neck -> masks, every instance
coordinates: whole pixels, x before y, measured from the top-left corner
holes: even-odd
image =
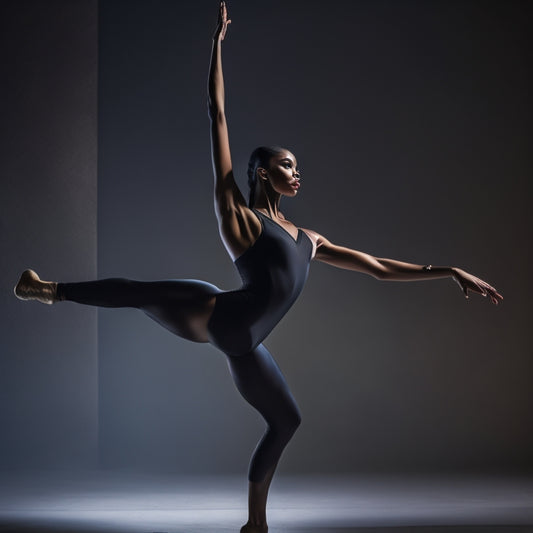
[[[263,192],[259,196],[257,200],[254,204],[254,208],[260,210],[265,211],[267,215],[271,218],[279,218],[279,207],[281,196],[279,193],[276,193],[269,195]]]

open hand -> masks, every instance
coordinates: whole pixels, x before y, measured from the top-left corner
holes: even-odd
[[[223,41],[225,37],[228,25],[232,22],[227,18],[227,9],[225,1],[221,1],[220,5],[219,14],[218,18],[217,25],[213,39]]]
[[[461,288],[466,298],[469,298],[468,291],[471,291],[486,296],[490,296],[492,303],[497,305],[501,299],[503,301],[503,296],[497,292],[497,290],[484,281],[458,268],[453,268],[453,278]]]

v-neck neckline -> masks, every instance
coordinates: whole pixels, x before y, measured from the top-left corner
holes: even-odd
[[[295,239],[292,234],[281,225],[276,222],[270,217],[269,216],[262,213],[256,209],[252,209],[257,213],[258,213],[267,219],[272,223],[278,227],[291,238],[292,241],[296,244],[299,242],[302,231],[300,228],[297,228],[297,235]]]

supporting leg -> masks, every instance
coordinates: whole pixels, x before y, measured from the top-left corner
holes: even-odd
[[[266,514],[266,507],[269,489],[275,470],[274,466],[267,474],[264,480],[260,482],[255,482],[249,481],[248,492],[248,522],[241,529],[240,533],[268,533],[268,528]]]
[[[267,424],[267,428],[253,455],[250,465],[249,474],[249,519],[247,524],[241,529],[241,533],[266,533],[268,529],[266,517],[266,506],[269,487],[278,462],[284,449],[301,422],[299,409],[278,366],[264,345],[260,345],[252,352],[242,356],[228,358],[228,364],[237,388],[246,400],[261,413]]]

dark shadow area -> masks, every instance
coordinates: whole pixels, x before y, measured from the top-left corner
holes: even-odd
[[[451,526],[391,526],[361,527],[357,526],[329,527],[320,526],[314,527],[270,527],[270,533],[529,533],[533,532],[533,524],[531,525],[487,525],[465,526],[461,525]],[[71,522],[58,524],[53,522],[42,524],[33,523],[22,520],[0,520],[0,531],[12,533],[64,533],[68,532],[85,533],[131,533],[131,529],[126,526],[90,525]],[[146,530],[147,533],[228,533],[232,530],[226,526],[216,529],[203,530],[195,528],[191,530],[190,526],[183,528],[178,527],[163,531],[159,530]],[[238,526],[234,531],[238,533]]]
[[[512,526],[501,525],[497,526],[404,526],[398,527],[394,526],[374,527],[337,527],[324,529],[323,527],[298,529],[282,529],[279,531],[286,531],[292,533],[389,533],[529,533],[533,530],[533,526]]]

